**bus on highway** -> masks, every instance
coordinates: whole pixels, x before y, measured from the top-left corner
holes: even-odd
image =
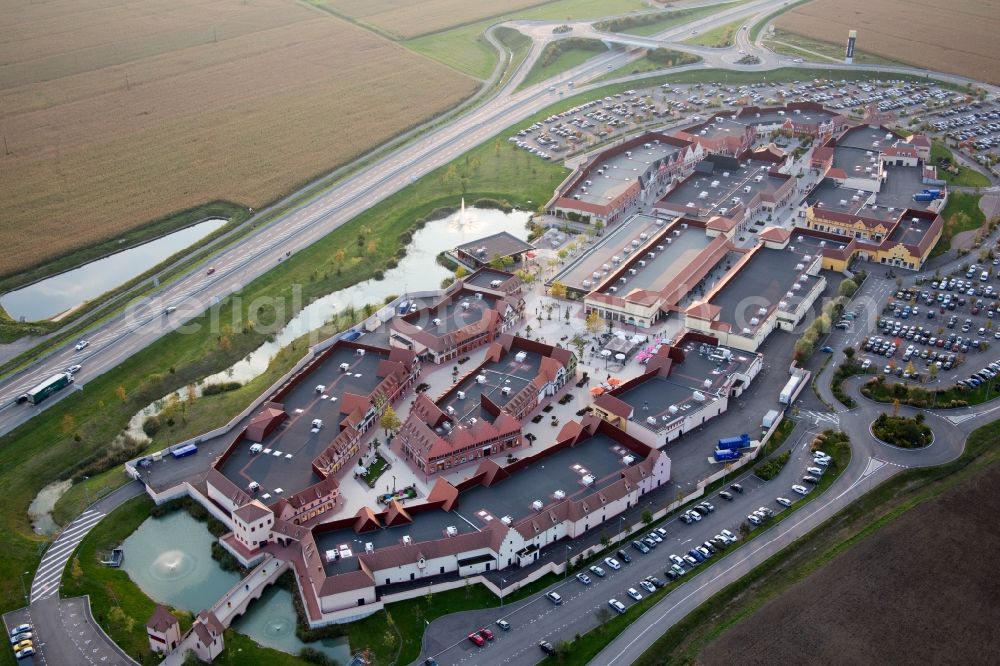
[[[72,375],[64,372],[55,375],[31,389],[25,394],[30,402],[37,405],[51,395],[72,383],[73,379]]]

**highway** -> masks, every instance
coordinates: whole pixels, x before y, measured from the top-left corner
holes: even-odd
[[[89,345],[78,352],[72,342],[0,383],[0,434],[4,434],[39,414],[67,394],[66,390],[37,406],[13,404],[17,397],[41,381],[72,365],[83,365],[76,377],[75,390],[86,390],[87,381],[106,372],[172,330],[196,332],[183,324],[277,265],[280,260],[308,246],[412,182],[523,119],[559,100],[547,81],[514,93],[540,49],[538,41],[519,72],[489,101],[367,167],[311,200],[254,232],[241,243],[222,252],[153,296],[128,305],[122,312],[85,334]],[[578,91],[589,81],[638,57],[621,52],[608,52],[562,74],[561,81],[573,80]],[[780,4],[775,0],[760,0],[689,24],[705,29]],[[687,24],[657,36],[666,40],[691,32]],[[164,316],[166,307],[177,307],[177,311]]]

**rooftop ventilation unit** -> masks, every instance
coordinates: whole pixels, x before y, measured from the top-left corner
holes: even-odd
[[[796,264],[795,269],[797,271],[801,271],[805,269],[805,265],[803,263],[800,263]]]
[[[807,254],[807,255],[804,256],[804,260],[805,262],[809,262],[812,260],[812,256]]]
[[[523,351],[519,351],[515,356],[515,360],[519,363],[523,363],[527,358],[527,352]]]
[[[365,552],[370,554],[374,552],[374,547],[373,543],[369,542],[365,542]]]
[[[628,255],[632,252],[633,248],[629,246],[627,246],[622,249],[622,253],[627,256]]]
[[[582,283],[582,287],[587,288],[591,288],[592,284],[590,280],[583,280]]]
[[[654,426],[657,425],[657,420],[655,416],[650,416],[646,418],[646,422],[649,424]]]
[[[566,498],[566,493],[562,490],[556,490],[553,494],[553,498],[557,500],[561,500]]]
[[[727,178],[730,176],[730,172],[726,171],[722,173],[723,177]]]
[[[752,332],[750,328],[744,327],[742,330],[743,335],[748,336],[750,336]]]
[[[616,265],[620,263],[621,263],[621,257],[617,255],[616,255],[612,257],[612,263]]]
[[[471,306],[471,305],[468,301],[464,301],[461,303],[461,307],[465,310],[469,310]]]
[[[707,389],[711,388],[712,384],[712,380],[707,378],[703,381],[703,386],[706,390]]]
[[[753,327],[759,326],[760,320],[758,317],[754,317],[750,319],[750,325]]]
[[[587,474],[582,477],[581,482],[586,486],[592,486],[596,479],[592,474]]]
[[[635,276],[633,275],[637,275],[638,271],[636,270],[638,269],[632,268],[630,269],[629,270],[629,274]]]
[[[504,386],[501,390],[502,394],[506,396],[509,396],[511,392],[511,388],[508,386]]]
[[[662,245],[657,245],[656,248],[657,250],[662,251],[664,250],[664,246]]]
[[[356,352],[357,356],[364,356],[366,352],[366,350],[364,349],[357,349]]]
[[[797,291],[801,290],[801,285],[800,283],[796,283],[792,285],[792,289],[793,291]]]
[[[474,417],[469,419],[469,423],[470,425],[474,425],[478,423],[478,419]]]
[[[695,391],[692,396],[694,400],[699,402],[703,402],[707,399],[706,398],[705,394],[700,391]]]
[[[643,241],[648,239],[648,234],[644,232],[640,234],[640,240],[642,240]]]
[[[760,307],[758,310],[757,314],[763,316],[761,315],[766,315],[767,311],[767,307]]]
[[[645,260],[640,260],[637,265],[641,268],[646,266],[647,264]]]
[[[408,535],[402,537],[402,543],[405,547],[406,546],[412,545],[412,538]]]
[[[713,188],[718,188],[720,184],[720,181],[716,180],[712,181],[710,186]]]
[[[778,306],[778,308],[782,310],[786,309],[788,305],[787,301],[781,300],[783,301],[779,301]]]
[[[441,319],[437,318],[434,318],[432,321],[433,325],[436,326],[440,326],[441,322]]]
[[[478,300],[483,300],[483,294],[480,292],[476,292],[475,297]]]
[[[512,525],[513,521],[512,517],[510,515],[506,515],[501,518],[501,522],[506,526],[508,526]]]
[[[449,432],[451,431],[453,426],[452,426],[451,422],[447,421],[443,421],[442,423],[442,427],[445,432]]]
[[[676,405],[671,405],[667,408],[671,415],[672,414],[676,414],[680,411]]]
[[[485,375],[481,374],[477,375],[476,379],[477,383],[481,384],[485,384],[487,379]]]
[[[703,191],[699,193],[698,198],[701,199],[707,199],[708,195],[708,191]]]
[[[346,363],[341,363],[339,367],[341,371],[341,372],[345,372],[349,370],[350,368],[350,364],[345,362]]]
[[[634,249],[635,248],[639,247],[641,243],[639,239],[635,239],[631,241],[631,244]]]
[[[542,501],[538,500],[534,500],[531,504],[531,508],[535,511],[541,511],[544,505]]]
[[[458,391],[457,394],[457,398],[460,400],[464,400],[466,397],[466,393],[463,391]]]
[[[458,530],[457,527],[453,526],[448,526],[445,531],[447,537],[453,537],[458,534]]]
[[[455,408],[450,405],[449,404],[446,408],[446,412],[450,415],[454,415],[455,413]]]

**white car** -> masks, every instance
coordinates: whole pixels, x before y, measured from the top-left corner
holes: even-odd
[[[627,594],[635,600],[638,601],[642,599],[642,595],[634,588],[631,587],[627,589]]]
[[[818,467],[807,467],[807,471],[812,475],[816,476],[820,476],[823,474],[824,470]]]
[[[609,606],[618,613],[623,614],[626,612],[626,607],[621,602],[613,598],[608,601]]]
[[[81,351],[86,348],[90,344],[88,340],[80,340],[75,346],[75,350],[77,351]]]
[[[747,516],[747,520],[751,523],[756,526],[761,524],[761,522],[760,518],[753,514],[751,514]]]
[[[607,556],[604,560],[605,564],[613,570],[617,570],[621,569],[621,564],[615,559]]]
[[[692,520],[696,522],[701,521],[702,517],[701,514],[696,511],[692,510],[691,510],[686,513],[690,516]]]
[[[592,581],[591,581],[590,577],[583,573],[576,574],[577,581],[578,580],[585,585],[590,585]]]
[[[646,580],[643,580],[638,584],[649,593],[654,593],[656,589],[654,585],[650,581]]]
[[[738,539],[735,534],[728,530],[723,528],[720,533],[721,535],[726,537],[732,542],[736,542]]]
[[[776,501],[780,504],[787,507],[791,506],[792,502],[792,501],[786,498],[782,497],[778,497],[777,496]]]
[[[809,493],[809,489],[804,486],[796,484],[792,486],[792,490],[797,493],[801,495],[805,495]]]
[[[78,372],[82,367],[80,364],[70,365],[66,370],[66,372],[70,374],[74,374]]]

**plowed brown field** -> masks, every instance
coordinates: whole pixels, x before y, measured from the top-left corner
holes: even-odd
[[[996,37],[1000,29],[1000,0],[953,0],[943,3],[938,0],[815,0],[790,10],[774,21],[777,28],[827,42],[846,45],[849,29],[858,30],[857,50],[930,69],[962,75],[1000,85],[1000,41]]]
[[[7,155],[0,148],[0,233],[6,249],[0,256],[0,274],[10,273],[53,256],[110,237],[166,214],[214,199],[225,199],[259,207],[316,175],[344,163],[404,129],[445,110],[473,92],[477,82],[348,22],[288,0],[145,0],[123,4],[106,0],[52,0],[42,3],[0,0],[0,128],[7,145]]]
[[[1000,603],[1000,583],[994,567],[1000,541],[995,525],[1000,508],[1000,464],[993,464],[938,496],[914,508],[841,553],[817,571],[794,584],[745,619],[724,632],[699,655],[697,662],[704,664],[984,664],[995,663],[1000,644]]]

